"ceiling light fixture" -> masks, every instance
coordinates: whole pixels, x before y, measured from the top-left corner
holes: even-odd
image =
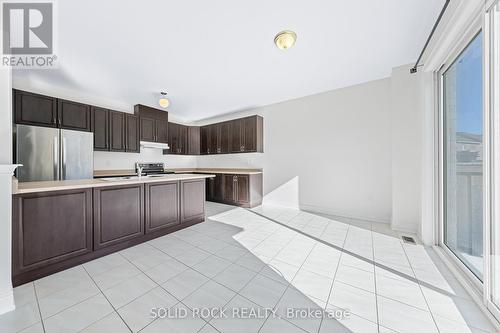
[[[280,32],[275,36],[274,41],[276,45],[279,49],[284,50],[291,48],[295,43],[297,38],[297,34],[294,32],[289,30],[285,30]]]
[[[169,98],[168,100],[166,96],[168,94],[165,92],[160,92],[161,96],[159,100],[159,105],[164,108],[167,108],[170,104]]]

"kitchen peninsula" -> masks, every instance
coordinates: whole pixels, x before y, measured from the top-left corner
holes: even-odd
[[[131,177],[127,179],[106,180],[96,179],[29,182],[20,182],[13,191],[13,284],[19,285],[59,271],[204,221],[205,217],[205,180],[216,176],[211,174],[167,174],[160,177]]]

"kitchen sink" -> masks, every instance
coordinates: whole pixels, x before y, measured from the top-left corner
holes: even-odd
[[[140,176],[131,176],[117,177],[113,177],[99,178],[100,180],[114,182],[112,181],[116,181],[135,180],[140,179],[157,178],[165,176],[162,174],[160,175],[149,175],[138,177]]]

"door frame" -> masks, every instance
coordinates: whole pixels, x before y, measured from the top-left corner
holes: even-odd
[[[446,153],[445,142],[446,129],[445,128],[444,105],[444,93],[443,76],[461,54],[479,33],[483,32],[483,46],[485,41],[484,30],[484,18],[481,16],[475,19],[469,26],[461,39],[448,54],[448,56],[438,71],[434,72],[438,88],[437,99],[438,99],[437,134],[436,150],[438,154],[438,176],[436,190],[438,220],[437,227],[437,244],[445,256],[453,265],[471,286],[476,294],[483,298],[483,284],[448,247],[444,241],[445,205],[445,184],[446,180],[445,165],[445,157]],[[486,172],[485,168],[487,164],[486,156],[483,157],[483,193],[485,190],[485,178]],[[487,140],[483,140],[483,146],[485,156],[487,151]],[[484,114],[483,119],[483,137],[486,137],[484,120],[487,118]],[[483,231],[483,247],[484,245],[484,233]],[[484,199],[483,205],[488,200]],[[483,208],[483,215],[486,212]],[[484,253],[485,258],[487,253]],[[485,276],[483,271],[483,277]]]

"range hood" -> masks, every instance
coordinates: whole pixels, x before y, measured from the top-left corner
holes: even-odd
[[[144,141],[140,141],[140,146],[143,148],[148,148],[161,149],[163,150],[168,149],[166,150],[170,149],[169,145],[167,143],[163,143]]]

